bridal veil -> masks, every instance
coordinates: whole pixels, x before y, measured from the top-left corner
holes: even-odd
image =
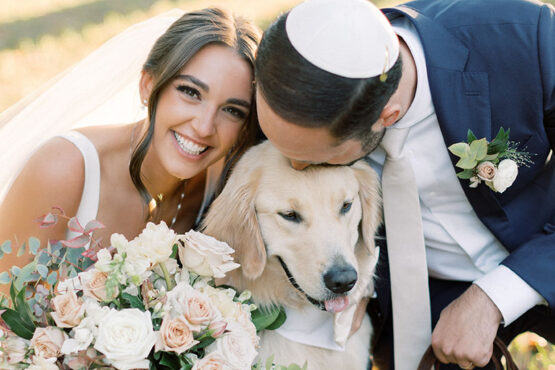
[[[0,114],[0,201],[3,199],[9,187],[30,155],[47,140],[61,133],[78,127],[118,123],[130,123],[146,116],[146,111],[140,101],[138,86],[142,66],[154,42],[170,25],[182,15],[183,11],[175,9],[133,26],[111,39],[81,61],[49,82],[40,92],[26,98]]]

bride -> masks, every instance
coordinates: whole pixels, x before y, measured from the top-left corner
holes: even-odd
[[[134,27],[105,45],[55,82],[42,94],[22,108],[17,106],[0,116],[0,147],[7,148],[0,156],[2,165],[7,172],[0,175],[0,185],[8,183],[7,175],[13,175],[0,206],[0,241],[12,240],[12,249],[32,236],[38,237],[43,245],[49,240],[69,239],[64,221],[52,228],[39,228],[34,220],[59,205],[69,216],[76,215],[82,225],[95,218],[107,226],[95,232],[95,239],[103,238],[105,247],[112,233],[119,232],[129,239],[138,235],[148,221],[162,222],[182,233],[196,224],[213,195],[224,166],[255,142],[258,134],[253,95],[253,63],[260,32],[253,24],[219,9],[211,8],[185,14],[175,20],[175,14],[166,14]],[[127,119],[135,114],[133,104],[140,101],[147,116],[133,123],[105,125],[120,114]],[[13,253],[0,259],[0,271],[7,271],[10,266],[28,263],[30,255],[17,256]],[[143,65],[139,64],[152,39],[175,21],[156,41]],[[45,137],[49,138],[41,147],[35,148]]]

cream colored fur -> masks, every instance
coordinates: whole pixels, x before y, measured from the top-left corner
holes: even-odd
[[[381,220],[379,182],[373,170],[362,160],[351,166],[312,166],[302,171],[293,170],[289,162],[267,141],[251,149],[238,162],[221,194],[213,203],[204,222],[204,232],[228,243],[235,251],[235,259],[242,267],[228,274],[227,283],[241,290],[250,290],[256,303],[262,306],[278,305],[298,308],[311,304],[289,281],[276,256],[281,257],[304,292],[317,300],[326,300],[330,293],[324,283],[323,274],[332,263],[340,258],[352,265],[360,276],[372,276],[375,265],[374,233]],[[367,316],[361,328],[348,341],[344,352],[327,350],[292,342],[272,331],[261,332],[260,358],[264,359],[274,353],[276,363],[283,364],[308,362],[308,369],[367,369],[371,328]],[[304,219],[299,223],[288,221],[279,215],[293,210]],[[349,200],[353,203],[349,212],[341,214],[342,205]],[[353,289],[365,289],[357,284]]]

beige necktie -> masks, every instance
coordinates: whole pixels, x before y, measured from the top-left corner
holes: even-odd
[[[388,128],[381,144],[387,154],[382,176],[382,188],[391,284],[395,363],[395,370],[414,370],[431,342],[431,317],[425,249],[419,200],[414,174],[410,160],[410,153],[403,149],[409,128]]]

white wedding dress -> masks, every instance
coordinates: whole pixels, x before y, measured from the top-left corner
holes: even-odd
[[[5,196],[10,186],[31,154],[49,139],[55,136],[62,136],[76,145],[83,155],[85,163],[85,184],[78,212],[78,218],[81,224],[85,224],[97,215],[100,190],[100,166],[96,149],[87,137],[71,129],[87,126],[102,125],[125,122],[134,122],[146,116],[146,110],[141,103],[138,86],[142,67],[154,42],[177,19],[184,14],[182,10],[175,9],[132,26],[107,42],[81,61],[46,84],[39,92],[23,99],[0,115],[0,204]],[[196,222],[211,199],[223,166],[223,159],[208,169],[204,199]],[[76,236],[70,232],[68,238]]]

